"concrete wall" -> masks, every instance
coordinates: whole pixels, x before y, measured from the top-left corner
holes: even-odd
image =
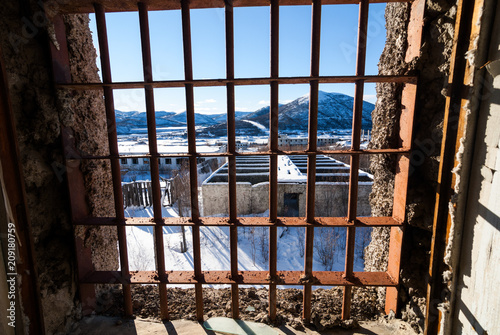
[[[498,334],[500,327],[500,178],[500,37],[500,7],[497,3],[496,14],[488,61],[498,61],[491,71],[485,74],[484,84],[477,126],[474,153],[472,161],[468,196],[463,231],[462,245],[460,258],[454,319],[452,321],[453,329],[450,334]]]
[[[334,183],[322,182],[316,184],[316,193],[315,200],[316,216],[325,217],[345,216],[347,212],[348,186],[342,183]],[[269,209],[269,183],[263,183],[256,184],[237,182],[237,207],[238,215],[256,214],[264,212]],[[202,185],[203,216],[210,216],[219,215],[228,216],[228,187],[227,183],[207,183]],[[299,195],[299,216],[304,217],[306,212],[306,184],[278,183],[278,215],[283,215],[284,209],[284,195],[287,193],[294,193]],[[361,183],[358,189],[358,216],[369,216],[371,212],[369,200],[369,196],[371,192],[371,184],[367,183]]]

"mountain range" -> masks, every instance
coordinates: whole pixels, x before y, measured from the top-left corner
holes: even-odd
[[[328,131],[334,129],[352,129],[352,119],[353,97],[344,94],[319,91],[318,106],[318,131]],[[293,133],[308,132],[309,96],[305,95],[290,102],[279,106],[279,130],[284,133],[289,132]],[[269,105],[254,112],[236,112],[236,136],[253,135],[265,135],[269,124]],[[227,136],[226,114],[205,114],[195,113],[195,125],[204,127],[196,131],[198,136],[214,137]],[[138,133],[146,133],[147,121],[146,112],[125,112],[116,110],[116,118],[118,134],[123,135]],[[156,123],[158,128],[177,127],[186,127],[186,112],[179,113],[162,111],[156,111]],[[372,129],[371,113],[375,106],[369,102],[363,101],[362,129]]]

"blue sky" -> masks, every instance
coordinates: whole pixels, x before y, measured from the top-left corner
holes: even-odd
[[[323,5],[322,12],[320,75],[354,75],[355,70],[358,5]],[[269,77],[270,65],[270,7],[265,7],[234,8],[235,56],[235,77]],[[191,9],[191,20],[193,63],[194,79],[216,79],[225,77],[225,46],[224,9]],[[154,80],[179,80],[184,78],[181,13],[177,10],[149,12],[149,16]],[[143,77],[138,12],[106,14],[113,82],[142,81]],[[280,11],[280,76],[307,76],[310,72],[311,6],[281,6]],[[377,63],[384,46],[386,37],[384,14],[385,4],[370,4],[369,18],[366,74],[377,74]],[[226,87],[195,88],[195,112],[213,114],[226,112]],[[269,104],[269,85],[255,85],[251,86],[236,86],[236,111],[254,111]],[[185,96],[183,88],[155,89],[155,109],[179,112],[185,110]],[[145,111],[144,89],[133,90],[114,90],[115,108],[126,111]],[[309,85],[280,85],[279,99],[282,104],[309,93]],[[320,84],[320,90],[347,94],[353,96],[354,84]],[[375,84],[365,84],[365,101],[375,102]],[[91,26],[97,50],[97,38],[94,15],[91,13]]]

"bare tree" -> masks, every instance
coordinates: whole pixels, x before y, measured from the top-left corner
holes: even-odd
[[[184,160],[179,171],[174,171],[175,174],[173,186],[175,188],[174,192],[177,199],[177,206],[179,217],[189,217],[191,214],[191,203],[190,188],[189,167],[189,163]],[[187,251],[187,247],[185,233],[185,227],[181,226],[182,237],[181,248],[181,252],[183,253]]]
[[[268,228],[260,227],[262,228],[257,228],[259,232],[258,234],[259,244],[260,249],[262,258],[263,258],[264,262],[267,262],[269,259],[269,230]]]
[[[256,240],[255,231],[255,227],[251,227],[250,230],[250,239],[251,255],[254,266],[255,265],[256,255]]]
[[[299,250],[300,257],[304,257],[305,249],[305,228],[297,227],[295,229],[297,237]]]
[[[339,250],[339,245],[340,235],[338,231],[334,228],[318,228],[319,235],[317,239],[314,244],[316,250],[320,260],[321,264],[324,265],[326,271],[332,271],[334,262],[336,254]]]

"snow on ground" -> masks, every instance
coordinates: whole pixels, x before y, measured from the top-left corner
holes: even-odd
[[[288,156],[278,156],[278,182],[306,182],[307,178],[306,174],[301,173],[294,163],[290,160]]]
[[[247,270],[262,271],[268,270],[268,245],[269,227],[240,227],[238,231],[238,268],[243,271]],[[230,270],[229,227],[200,227],[200,241],[202,270],[206,271],[213,270]],[[139,227],[131,226],[126,229],[130,271],[149,271],[155,270],[155,256],[153,236],[153,226]],[[277,271],[283,271],[290,270],[303,271],[304,265],[304,251],[305,228],[301,227],[278,227],[278,256]],[[185,227],[186,252],[182,253],[182,229],[178,226],[163,228],[165,259],[166,271],[193,270],[193,241],[191,227]],[[336,251],[333,257],[332,268],[328,269],[322,264],[318,250],[314,250],[313,271],[323,271],[327,270],[344,271],[345,248],[345,228],[317,228],[315,232],[315,245],[320,246],[324,241],[324,233],[319,229],[335,229],[336,239],[331,247]],[[125,210],[125,216],[144,217],[152,217],[152,208],[129,208]],[[363,271],[363,261],[361,257],[360,243],[357,236],[356,244],[354,271]],[[173,207],[162,207],[162,216],[167,217],[178,216]],[[267,216],[268,212],[256,216]],[[188,285],[179,285],[179,287],[188,287]]]

